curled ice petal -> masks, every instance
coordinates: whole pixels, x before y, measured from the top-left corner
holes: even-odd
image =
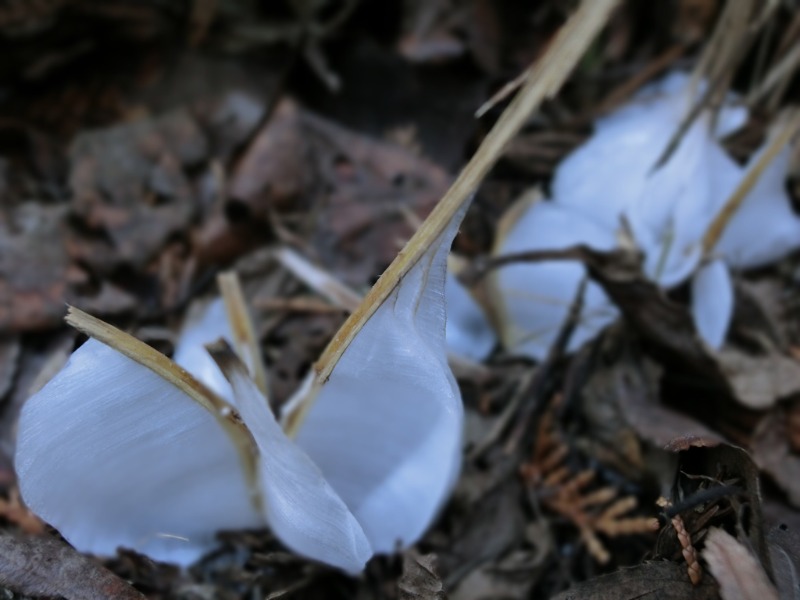
[[[218,530],[263,527],[264,519],[255,507],[240,456],[229,434],[220,425],[218,417],[156,373],[96,340],[89,340],[72,355],[68,363],[42,390],[28,400],[23,407],[19,424],[16,465],[22,497],[31,509],[61,532],[78,550],[103,555],[114,555],[118,547],[131,548],[159,560],[188,565],[214,546]]]
[[[375,552],[387,553],[415,542],[429,526],[452,489],[460,469],[463,411],[459,389],[447,364],[445,341],[445,306],[444,299],[446,256],[463,214],[462,210],[364,325],[339,360],[327,382],[322,386],[296,437],[297,444],[314,460],[331,486],[336,490],[361,524]]]
[[[706,143],[712,141],[708,131],[709,119],[705,114],[692,125],[674,154],[685,154],[656,169],[658,161],[694,100],[706,86],[702,81],[694,95],[689,87],[690,79],[686,73],[674,72],[663,79],[643,88],[632,101],[597,121],[594,134],[581,146],[564,159],[556,171],[552,187],[552,197],[560,204],[571,207],[604,226],[617,230],[622,214],[634,219],[629,211],[648,205],[650,231],[636,232],[640,236],[647,236],[646,241],[658,239],[658,232],[670,227],[668,210],[672,204],[648,199],[653,192],[664,196],[660,189],[665,182],[679,187],[687,184],[695,169],[702,169],[704,165],[693,163],[705,150]],[[740,127],[747,118],[747,110],[727,103],[720,109],[717,121],[717,135],[723,135]],[[664,174],[656,176],[663,169]]]
[[[361,571],[373,552],[360,524],[314,463],[302,449],[287,437],[273,416],[267,401],[247,373],[246,369],[229,348],[217,345],[213,350],[214,356],[229,379],[237,398],[242,418],[252,433],[261,455],[259,463],[260,480],[267,523],[279,539],[298,554],[335,566],[352,573]]]
[[[556,249],[581,243],[604,248],[625,218],[644,257],[644,274],[664,287],[678,286],[694,273],[703,257],[705,233],[740,181],[744,171],[727,154],[715,138],[739,128],[747,118],[747,109],[733,105],[736,97],[729,95],[718,113],[713,132],[711,115],[704,111],[685,130],[664,161],[665,150],[694,103],[707,87],[701,80],[693,87],[688,74],[674,73],[640,91],[633,100],[597,122],[594,135],[558,166],[552,186],[553,198],[549,208],[534,206],[500,236],[502,253],[538,249]],[[580,266],[544,262],[531,265],[516,265],[497,274],[505,346],[541,359],[545,356],[584,272]],[[753,192],[729,226],[716,251],[732,265],[747,266],[763,263],[800,244],[800,220],[793,216],[781,186],[782,178],[773,174],[786,168],[775,164]],[[721,344],[728,326],[733,301],[727,269],[715,263],[704,268],[694,281],[694,308],[700,333],[713,347]],[[581,322],[568,349],[573,349],[595,333],[616,314],[612,308],[593,322]],[[606,302],[600,291],[598,301],[591,284],[587,294],[587,307],[602,309]],[[753,223],[759,229],[771,233],[752,240]]]
[[[800,247],[800,218],[793,211],[785,186],[785,181],[791,155],[791,149],[787,147],[779,153],[766,168],[755,185],[727,225],[715,249],[734,268],[751,268],[765,265]],[[750,161],[754,165],[761,155],[760,151]]]
[[[446,340],[449,351],[473,360],[480,361],[486,358],[492,350],[496,342],[496,336],[482,308],[453,273],[448,270],[445,283],[445,294],[447,306]]]
[[[723,260],[717,259],[702,266],[695,274],[692,280],[692,298],[691,309],[696,328],[702,339],[713,349],[719,349],[724,342],[730,323],[734,306],[734,299],[733,288],[728,269]]]
[[[217,298],[204,304],[193,304],[179,336],[173,356],[173,360],[196,377],[215,392],[235,407],[236,402],[229,384],[203,345],[223,338],[232,342],[233,335],[224,303],[222,298]]]
[[[581,281],[586,275],[585,269],[581,264],[571,261],[537,261],[510,265],[500,268],[495,276],[494,293],[502,328],[501,335],[504,344],[508,350],[542,360],[546,355],[560,328],[567,317]],[[615,237],[612,231],[597,224],[571,208],[548,202],[537,202],[528,208],[500,242],[494,253],[497,256],[535,250],[557,250],[584,243],[597,250],[609,250],[615,247]],[[617,311],[597,284],[589,282],[586,288],[582,313],[567,348],[572,351],[593,337],[616,318]]]

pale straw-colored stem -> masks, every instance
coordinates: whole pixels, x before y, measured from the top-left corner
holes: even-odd
[[[237,274],[233,271],[220,273],[217,277],[217,281],[223,300],[228,318],[234,337],[233,343],[239,356],[243,359],[255,383],[265,397],[269,399],[269,384],[266,370],[258,338],[248,306],[245,300],[240,281]]]

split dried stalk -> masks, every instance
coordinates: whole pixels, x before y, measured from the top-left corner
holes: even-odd
[[[507,145],[545,98],[556,93],[607,21],[620,0],[584,0],[578,10],[561,29],[539,63],[535,66],[523,87],[498,120],[466,167],[462,171],[444,196],[357,308],[338,331],[315,365],[315,379],[313,389],[298,409],[297,414],[287,431],[289,435],[295,434],[323,384],[327,381],[341,357],[364,325],[396,288],[402,279],[419,261],[430,246],[442,233],[460,208],[469,201],[477,186],[502,155]]]
[[[246,302],[238,275],[234,272],[226,272],[218,274],[217,281],[223,300],[228,318],[233,334],[236,351],[244,361],[255,383],[264,396],[269,398],[269,384],[264,362],[255,328]]]
[[[356,311],[362,300],[361,296],[344,284],[333,277],[328,273],[310,262],[297,252],[288,247],[284,246],[275,251],[273,255],[283,267],[311,288],[326,298],[335,305],[347,311]]]

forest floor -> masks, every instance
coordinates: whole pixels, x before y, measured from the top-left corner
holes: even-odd
[[[184,571],[123,549],[114,559],[85,559],[22,505],[13,466],[16,418],[32,387],[53,373],[85,338],[62,323],[67,303],[104,319],[169,354],[191,301],[214,293],[215,274],[231,267],[240,273],[256,320],[276,406],[288,400],[347,315],[271,259],[274,247],[290,246],[361,294],[370,288],[450,185],[514,95],[500,98],[478,119],[476,110],[539,58],[578,2],[300,0],[270,3],[243,0],[139,1],[41,0],[0,5],[0,560],[0,596],[7,598],[141,597],[156,599],[314,598],[487,600],[509,598],[765,598],[761,587],[726,596],[726,578],[745,587],[764,573],[783,598],[800,598],[800,340],[798,255],[735,276],[735,310],[728,342],[719,353],[700,345],[686,317],[687,285],[662,293],[635,280],[619,283],[623,317],[573,354],[556,347],[540,364],[497,347],[487,360],[456,372],[468,417],[462,478],[432,529],[412,548],[396,556],[374,558],[360,577],[352,577],[292,555],[267,531],[223,532],[221,548]],[[537,186],[547,191],[557,164],[591,135],[593,120],[625,102],[640,85],[674,69],[695,69],[726,3],[715,0],[623,2],[557,96],[544,102],[481,185],[452,248],[477,266],[492,250],[503,214],[523,192]],[[731,88],[745,97],[800,39],[800,9],[779,1],[767,20],[742,35],[739,54],[727,70]],[[746,127],[723,141],[730,155],[744,162],[758,149],[778,112],[799,98],[797,76],[753,102]],[[800,202],[800,162],[795,161],[786,186],[794,203]],[[708,560],[724,563],[710,574]]]

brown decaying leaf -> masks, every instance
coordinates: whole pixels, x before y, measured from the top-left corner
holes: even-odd
[[[541,522],[529,524],[526,528],[526,540],[534,546],[533,550],[519,549],[512,551],[498,561],[487,563],[472,571],[453,589],[448,591],[451,600],[497,600],[497,598],[529,598],[532,587],[541,576],[549,555],[554,549],[552,545],[552,538],[549,534],[547,525]]]
[[[720,595],[723,600],[778,600],[778,594],[762,567],[751,553],[739,542],[724,530],[714,527],[708,534],[702,554],[708,565],[709,570],[715,577],[720,587]]]
[[[412,550],[403,555],[403,572],[398,582],[399,600],[446,600],[447,596],[437,569],[437,558],[435,554],[420,555]]]
[[[800,507],[800,457],[792,450],[787,432],[787,416],[785,410],[781,407],[776,407],[765,416],[755,430],[751,443],[754,460],[787,494],[791,503]]]
[[[633,480],[640,480],[648,473],[658,474],[662,461],[649,461],[655,455],[662,455],[664,446],[677,436],[693,435],[722,442],[720,437],[695,419],[666,405],[660,388],[665,369],[644,354],[640,344],[621,327],[612,327],[593,343],[582,348],[568,369],[564,387],[566,396],[576,395],[580,398],[581,413],[589,433],[584,442],[590,455]]]
[[[65,250],[65,211],[63,206],[50,206],[31,202],[6,210],[0,209],[0,333],[39,330],[59,324],[71,283],[82,282],[83,276],[81,271],[71,266]]]
[[[70,241],[70,252],[73,258],[82,260],[101,274],[124,264],[140,267],[148,263],[165,244],[171,234],[185,231],[196,213],[197,207],[184,168],[199,164],[208,155],[208,141],[195,120],[186,110],[178,110],[156,118],[80,134],[70,147],[71,170],[69,182],[73,195],[72,210],[86,230],[95,233],[96,239],[74,236]]]
[[[581,583],[555,596],[550,600],[639,600],[645,598],[658,598],[658,600],[719,600],[717,583],[711,578],[704,578],[698,586],[692,586],[682,565],[666,561],[664,562],[647,562],[632,568],[628,568]]]
[[[736,398],[747,407],[760,410],[771,407],[778,400],[800,392],[800,362],[776,352],[763,355],[746,354],[733,348],[723,348],[718,357],[721,365],[734,391]]]
[[[773,575],[779,593],[779,597],[783,600],[800,600],[800,513],[792,510],[781,503],[773,502],[765,502],[765,520],[773,525],[767,536]]]
[[[303,134],[301,119],[301,109],[293,102],[285,100],[278,104],[269,120],[257,134],[234,169],[228,187],[229,197],[247,204],[262,217],[267,210],[277,210],[289,208],[314,185],[313,170],[308,168],[311,158],[309,145]]]
[[[690,435],[717,442],[722,442],[722,438],[699,422],[684,414],[658,403],[658,385],[662,370],[654,363],[641,356],[628,356],[628,362],[618,365],[611,371],[610,376],[614,382],[615,397],[627,422],[641,438],[659,448],[663,448],[667,443],[679,436]]]
[[[44,532],[45,528],[45,524],[23,504],[22,505],[18,488],[14,487],[10,490],[8,499],[0,498],[0,519],[3,519],[17,526],[26,533],[31,534],[40,534]]]
[[[277,106],[270,119],[258,133],[234,169],[228,188],[228,195],[247,211],[252,225],[262,231],[277,218],[294,217],[304,219],[295,229],[302,229],[317,255],[308,257],[318,260],[338,278],[348,284],[360,286],[370,282],[396,255],[400,247],[412,234],[405,211],[421,218],[428,213],[447,188],[450,178],[440,167],[404,148],[353,132],[302,109],[288,99]],[[217,258],[219,246],[241,244],[244,235],[219,211],[198,236],[201,262]]]
[[[105,600],[112,598],[119,600],[144,600],[144,596],[125,582],[90,558],[82,555],[59,540],[48,537],[22,537],[0,531],[0,579],[0,583],[20,593],[39,596],[57,596],[72,600]]]

